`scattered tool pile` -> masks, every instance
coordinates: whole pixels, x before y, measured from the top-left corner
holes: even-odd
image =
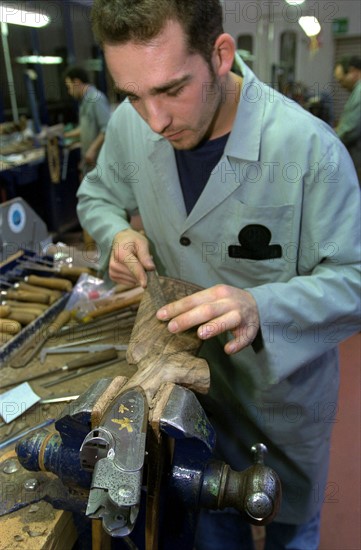
[[[68,268],[68,277],[56,277],[56,270],[52,271],[53,276],[43,277],[34,274],[33,270],[41,269],[43,259],[33,254],[33,259],[30,266],[27,262],[31,252],[22,254],[17,253],[16,257],[12,257],[1,265],[0,287],[1,291],[0,320],[0,347],[12,341],[24,328],[51,313],[64,294],[71,291],[73,287],[73,283],[69,276],[74,279],[80,274],[78,268],[73,272]],[[50,259],[45,261],[50,264]]]
[[[123,367],[123,375],[132,376],[136,368],[126,366],[125,353],[143,290],[139,288],[129,290],[119,286],[107,298],[98,300],[90,313],[82,319],[77,318],[69,304],[82,277],[94,278],[87,268],[74,268],[70,265],[56,266],[51,270],[49,257],[38,257],[28,251],[23,251],[1,266],[0,286],[2,301],[0,308],[0,349],[1,371],[0,394],[11,391],[23,383],[31,383],[30,389],[41,398],[39,403],[9,423],[0,421],[0,450],[13,442],[14,432],[16,438],[21,437],[24,423],[27,430],[32,425],[39,426],[39,406],[46,402],[51,416],[55,416],[53,403],[67,402],[70,392],[73,400],[93,382],[92,372],[102,369],[110,376],[115,375]],[[74,393],[73,379],[79,379]],[[60,392],[54,396],[53,387]],[[39,268],[40,275],[33,273]]]
[[[54,265],[53,259],[48,256],[39,256],[31,251],[25,250],[17,253],[1,264],[0,289],[1,300],[0,307],[0,359],[5,360],[16,351],[17,358],[13,363],[18,367],[25,366],[37,353],[48,339],[52,337],[63,325],[68,324],[72,313],[63,308],[80,275],[85,273],[90,274],[91,270],[85,267],[74,267],[66,261],[60,265]],[[110,300],[99,301],[99,306],[88,315],[87,321],[110,313],[139,302],[138,291],[129,296],[118,293]]]

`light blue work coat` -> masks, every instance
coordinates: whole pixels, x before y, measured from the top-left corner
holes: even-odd
[[[127,101],[117,109],[110,122],[97,168],[84,179],[79,190],[78,212],[81,223],[102,248],[102,266],[106,266],[115,233],[129,227],[126,214],[139,207],[146,233],[154,245],[158,270],[162,273],[207,287],[221,282],[251,291],[258,305],[262,335],[261,349],[252,346],[228,358],[221,349],[227,335],[207,341],[202,349],[211,366],[211,391],[203,403],[216,430],[220,455],[235,469],[247,467],[251,461],[250,446],[260,440],[269,448],[267,463],[277,471],[283,484],[283,504],[277,520],[292,523],[305,522],[319,510],[323,501],[326,481],[331,428],[337,416],[338,369],[337,344],[359,329],[360,310],[360,192],[352,162],[343,145],[327,125],[258,80],[238,58],[244,78],[241,98],[234,125],[223,155],[191,213],[187,216],[181,191],[173,149],[167,141],[152,131]],[[270,245],[282,246],[282,258],[259,260],[230,257],[228,246],[239,245],[238,234],[247,225],[265,225],[271,232]]]

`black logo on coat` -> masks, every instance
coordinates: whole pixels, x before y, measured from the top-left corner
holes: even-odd
[[[282,257],[282,247],[278,244],[270,245],[272,234],[270,230],[265,226],[257,224],[246,225],[239,233],[238,238],[240,245],[230,245],[228,248],[228,253],[231,258],[238,258],[256,260],[262,260],[273,259]]]

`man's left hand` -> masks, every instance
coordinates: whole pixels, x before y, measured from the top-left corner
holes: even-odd
[[[220,284],[208,289],[198,292],[162,307],[157,313],[157,319],[168,322],[168,330],[173,333],[179,333],[196,326],[198,327],[197,332],[199,339],[206,340],[227,331],[232,333],[234,338],[227,343],[224,348],[225,353],[234,354],[251,344],[255,338],[259,329],[260,323],[257,305],[253,297],[249,292],[228,285]]]

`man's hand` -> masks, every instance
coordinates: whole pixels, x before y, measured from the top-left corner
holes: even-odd
[[[235,338],[225,345],[224,350],[227,354],[235,354],[252,343],[257,334],[260,324],[257,305],[253,297],[249,292],[230,286],[220,284],[205,290],[198,292],[162,307],[157,313],[157,319],[168,322],[168,330],[174,334],[198,326],[197,333],[199,338],[205,340],[229,330]]]
[[[155,268],[153,260],[149,252],[149,244],[147,238],[140,233],[131,229],[127,229],[116,234],[113,241],[111,255],[109,265],[109,275],[112,280],[118,283],[140,285],[146,288],[147,281],[146,270],[154,270]]]

